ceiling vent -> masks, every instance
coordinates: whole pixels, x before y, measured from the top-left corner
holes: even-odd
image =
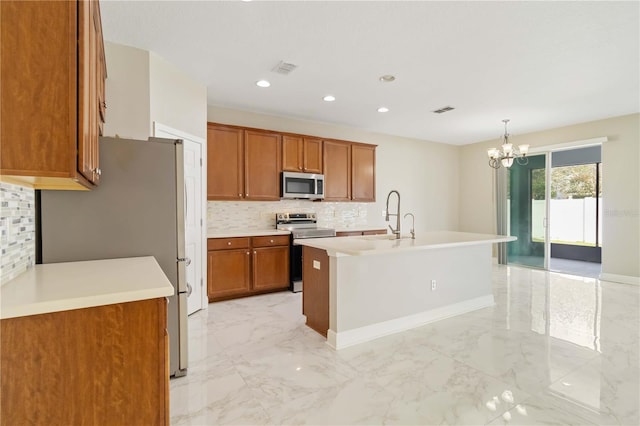
[[[433,113],[441,114],[455,109],[455,108],[448,106],[441,108],[433,111]]]
[[[289,74],[297,68],[297,65],[291,63],[283,62],[285,61],[280,61],[272,70],[272,71],[280,74],[287,75]]]

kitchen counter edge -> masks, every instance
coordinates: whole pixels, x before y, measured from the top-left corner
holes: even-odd
[[[174,294],[173,287],[153,256],[141,257],[58,263],[36,265],[0,287],[0,319],[20,317],[144,300],[170,296]]]
[[[348,256],[363,256],[389,254],[422,250],[428,250],[505,242],[516,241],[516,237],[512,236],[445,231],[434,231],[436,232],[421,233],[414,240],[404,234],[401,240],[393,240],[391,235],[382,236],[356,236],[313,239],[294,239],[294,244],[312,247],[327,251],[328,255],[333,257]]]
[[[288,231],[273,229],[268,229],[264,230],[257,230],[235,231],[227,231],[223,232],[217,231],[208,231],[207,236],[208,239],[215,238],[223,238],[246,237],[260,236],[279,235],[290,235],[290,232]]]

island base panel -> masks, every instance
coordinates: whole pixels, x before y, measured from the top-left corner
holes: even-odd
[[[303,313],[306,317],[306,325],[325,337],[329,328],[329,258],[325,250],[304,246],[303,251]]]

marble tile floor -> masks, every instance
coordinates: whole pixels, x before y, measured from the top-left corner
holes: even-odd
[[[338,351],[332,350],[321,336],[305,326],[301,310],[301,294],[286,292],[210,304],[208,309],[189,317],[190,368],[186,377],[170,380],[171,425],[255,425],[288,424],[344,425],[357,424],[380,425],[545,425],[640,424],[640,287],[517,267],[495,266],[493,273],[495,306],[447,319]]]

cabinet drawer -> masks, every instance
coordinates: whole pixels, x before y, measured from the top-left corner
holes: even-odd
[[[219,250],[232,249],[249,248],[249,238],[244,237],[242,238],[212,238],[208,239],[207,244],[207,250]]]
[[[290,239],[289,235],[273,235],[269,236],[252,237],[253,247],[258,247],[281,246],[288,246]]]

